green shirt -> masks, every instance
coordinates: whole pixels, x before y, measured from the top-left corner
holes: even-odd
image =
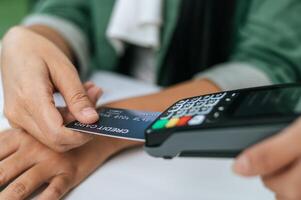
[[[234,22],[235,26],[233,33],[231,54],[228,62],[240,62],[247,63],[265,73],[273,83],[281,83],[294,82],[301,79],[301,22],[300,18],[301,8],[301,0],[237,0],[236,10]],[[92,55],[91,62],[91,69],[93,68],[108,70],[115,70],[119,59],[115,51],[107,39],[105,34],[107,27],[115,1],[110,0],[47,0],[38,2],[35,9],[35,13],[54,15],[66,19],[73,23],[81,29],[89,40]],[[164,0],[164,25],[162,29],[161,42],[161,46],[156,55],[157,65],[160,68],[164,67],[163,62],[165,56],[175,28],[179,14],[180,0]]]

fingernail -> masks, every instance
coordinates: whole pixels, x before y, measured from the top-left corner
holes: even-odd
[[[99,99],[101,97],[102,93],[101,89],[99,88],[98,87],[97,95],[97,99]]]
[[[250,165],[250,161],[247,156],[241,155],[243,156],[238,157],[238,158],[235,162],[233,167],[235,172],[242,175],[247,175],[249,172],[251,167]]]
[[[88,108],[84,108],[81,112],[82,115],[89,117],[94,116],[98,116],[98,115],[94,108],[90,107],[86,107]]]

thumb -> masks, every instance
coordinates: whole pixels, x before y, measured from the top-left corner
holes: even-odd
[[[77,72],[75,68],[71,65],[65,65],[61,66],[60,72],[56,72],[56,67],[50,68],[51,77],[54,84],[63,96],[69,110],[76,119],[82,123],[88,124],[96,122],[99,118],[97,113],[95,107],[89,98],[85,90],[83,85],[80,80]]]
[[[95,109],[95,107],[90,100],[87,94],[80,85],[76,88],[74,87],[69,89],[71,90],[69,91],[64,94],[63,95],[67,104],[68,108],[77,120],[83,123],[92,123],[98,120],[98,115]]]
[[[101,95],[102,94],[102,90],[96,86],[92,83],[90,82],[88,82],[84,84],[84,87],[90,100],[93,104],[95,106],[97,101]],[[60,112],[64,120],[64,123],[68,123],[75,120],[74,116],[69,112],[68,108],[64,107],[59,107],[58,109]]]
[[[301,123],[301,118],[298,120],[289,127],[285,129],[280,133],[266,140],[251,147],[243,152],[237,159],[233,167],[235,172],[241,175],[248,176],[265,175],[274,173],[284,167],[287,166],[299,157],[301,153],[300,143],[301,133],[300,135]]]

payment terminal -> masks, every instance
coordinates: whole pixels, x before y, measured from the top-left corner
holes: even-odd
[[[301,112],[301,84],[287,84],[285,85],[280,85],[255,88],[223,92],[201,96],[192,97],[178,101],[161,114],[145,131],[145,150],[151,155],[157,157],[172,158],[176,156],[191,157],[197,156],[198,157],[233,157],[248,147],[266,138],[278,133],[287,126],[299,116]]]

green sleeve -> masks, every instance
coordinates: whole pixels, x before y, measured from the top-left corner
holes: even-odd
[[[249,11],[244,22],[239,27],[238,32],[231,59],[233,61],[243,62],[248,63],[262,71],[268,76],[273,83],[280,83],[295,82],[301,79],[301,0],[253,0],[249,7]]]
[[[36,4],[34,8],[34,14],[40,14],[51,15],[57,17],[63,18],[63,19],[67,20],[75,25],[85,34],[85,35],[88,39],[91,34],[91,17],[89,1],[87,0],[39,0]]]

